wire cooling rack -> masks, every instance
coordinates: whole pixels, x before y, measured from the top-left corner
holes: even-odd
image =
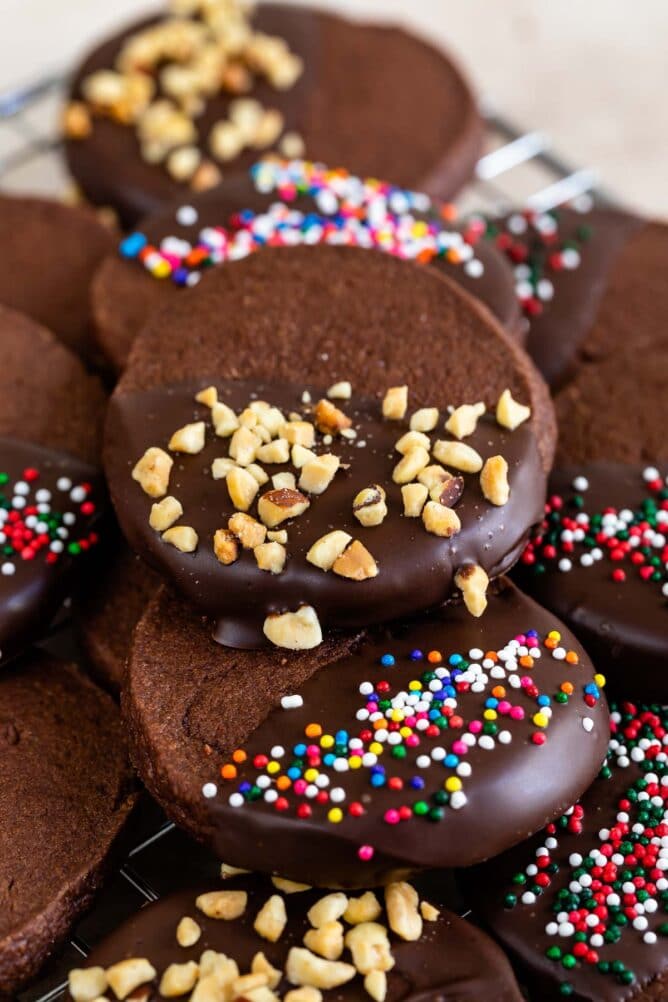
[[[81,963],[98,941],[142,906],[174,890],[216,877],[219,867],[213,857],[173,826],[148,796],[144,795],[115,853],[115,862],[92,910],[80,921],[64,948],[55,955],[42,972],[38,981],[18,996],[18,1002],[54,1002],[65,998],[67,972]],[[481,108],[487,124],[487,153],[478,161],[475,178],[458,201],[462,214],[475,210],[500,213],[520,204],[543,212],[568,202],[614,204],[616,200],[601,189],[595,170],[575,167],[552,152],[549,136],[544,131],[521,131],[485,102]],[[63,75],[52,74],[32,83],[0,93],[0,189],[36,192],[61,196],[69,190],[61,154],[58,121],[65,83]],[[66,622],[55,630],[45,645],[55,653],[83,660]],[[466,913],[453,886],[451,907],[462,915]]]

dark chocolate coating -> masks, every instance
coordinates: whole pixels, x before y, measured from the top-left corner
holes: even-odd
[[[195,290],[152,315],[134,345],[128,366],[117,388],[118,394],[218,374],[222,377],[262,381],[331,383],[350,379],[357,393],[381,398],[389,386],[409,385],[411,410],[444,398],[457,403],[482,399],[491,411],[503,390],[509,387],[514,398],[532,407],[532,422],[544,468],[550,469],[556,438],[553,410],[546,386],[528,358],[484,308],[444,276],[422,266],[354,248],[321,246],[269,250],[207,273]]]
[[[111,699],[96,688],[74,665],[66,664],[44,654],[33,652],[0,673],[0,994],[13,998],[19,986],[34,975],[88,905],[100,882],[106,858],[135,801],[119,715]]]
[[[101,264],[96,274],[92,291],[92,306],[95,322],[97,344],[117,372],[125,367],[131,344],[152,311],[188,292],[187,288],[177,286],[174,282],[157,280],[147,273],[139,262],[124,260],[115,249]],[[193,195],[184,192],[179,200],[139,223],[139,229],[155,245],[169,235],[195,243],[203,227],[226,224],[235,212],[248,208],[259,214],[279,199],[278,193],[261,194],[247,176],[238,176],[225,181],[217,189]],[[471,277],[462,266],[440,257],[431,263],[484,303],[512,335],[522,342],[526,333],[525,322],[521,316],[510,267],[499,252],[489,244],[481,241],[476,247],[476,255],[485,267],[481,277]],[[176,220],[176,211],[185,204],[197,210],[199,219],[194,225],[184,225]],[[303,195],[288,205],[304,213],[316,211],[314,199]]]
[[[531,527],[541,519],[545,494],[545,479],[532,429],[528,423],[511,432],[500,427],[491,416],[481,419],[475,432],[464,440],[484,458],[502,454],[509,464],[510,499],[503,507],[490,504],[482,493],[479,474],[464,474],[463,494],[456,507],[462,530],[448,540],[427,532],[421,518],[404,518],[401,488],[392,481],[392,472],[400,457],[393,446],[409,428],[408,417],[401,421],[383,421],[379,402],[355,395],[341,406],[358,433],[355,441],[337,437],[328,447],[319,435],[315,450],[340,456],[342,466],[323,495],[311,495],[309,508],[299,517],[280,524],[288,531],[287,563],[278,576],[259,569],[252,551],[245,551],[234,564],[223,566],[212,551],[215,530],[226,527],[235,510],[224,482],[212,478],[210,469],[215,457],[227,454],[227,443],[214,435],[209,408],[194,401],[197,391],[213,382],[221,399],[239,413],[255,398],[279,407],[285,416],[296,410],[308,420],[314,415],[300,401],[305,388],[315,405],[327,392],[311,385],[260,384],[247,381],[218,381],[214,380],[114,396],[106,425],[105,466],[120,524],[132,547],[167,578],[197,608],[217,622],[216,633],[232,646],[262,646],[262,625],[267,615],[313,605],[323,628],[358,629],[441,605],[453,594],[455,573],[465,564],[478,563],[492,579],[507,570],[516,560]],[[153,501],[130,476],[133,466],[150,446],[166,447],[174,430],[193,420],[204,420],[209,429],[204,449],[195,456],[176,454],[167,492],[179,499],[185,511],[178,523],[192,526],[200,537],[196,553],[183,553],[165,542],[148,524]],[[305,557],[313,544],[332,529],[343,530],[366,546],[378,564],[378,576],[357,583],[314,566]],[[352,503],[359,491],[376,483],[386,490],[388,513],[381,525],[364,528],[353,514]],[[269,476],[286,471],[300,474],[289,464],[262,464]],[[445,435],[441,420],[431,439]],[[259,489],[258,498],[271,487],[271,482]]]
[[[282,971],[291,947],[303,946],[303,936],[311,926],[305,914],[324,894],[311,890],[285,895],[265,878],[257,875],[235,876],[224,881],[224,889],[247,891],[248,901],[244,916],[232,921],[209,919],[195,907],[198,894],[222,888],[220,879],[213,876],[210,884],[172,894],[143,908],[95,947],[84,965],[107,967],[129,957],[147,957],[159,974],[157,980],[149,984],[150,991],[146,1002],[157,1002],[162,998],[157,991],[158,978],[171,963],[197,962],[205,949],[215,950],[237,961],[241,974],[248,973],[254,954],[261,950],[273,966]],[[490,1002],[521,1002],[522,997],[508,962],[496,945],[482,932],[450,911],[442,910],[435,922],[425,922],[419,941],[405,942],[389,932],[395,966],[387,975],[387,1002]],[[272,944],[253,930],[253,922],[258,911],[272,894],[280,894],[286,904],[288,921],[280,940]],[[369,997],[363,985],[363,978],[359,975],[338,989],[323,991],[323,1002],[365,1002]],[[195,946],[184,948],[177,945],[174,931],[184,915],[194,918],[202,929],[201,937]],[[422,898],[442,909],[443,880],[436,875],[415,885]],[[276,988],[281,997],[293,987],[284,977]],[[340,960],[350,963],[350,954],[346,949]],[[386,923],[385,911],[378,922]]]
[[[283,112],[287,130],[296,130],[304,139],[309,158],[343,166],[359,175],[387,177],[394,183],[445,198],[452,196],[470,176],[482,145],[483,125],[467,83],[449,57],[398,28],[353,23],[321,11],[274,4],[261,4],[253,20],[259,30],[284,38],[292,51],[304,58],[305,70],[293,88],[277,92],[262,79],[253,85],[252,95],[265,106]],[[173,180],[162,166],[149,165],[141,158],[134,130],[107,120],[96,120],[90,138],[66,141],[68,167],[90,202],[114,206],[126,227],[181,195],[185,188]],[[123,40],[152,21],[144,21],[130,26],[95,49],[77,70],[71,88],[73,98],[79,97],[81,81],[95,69],[111,68]],[[227,115],[230,95],[222,94],[210,99],[196,123],[203,148],[213,124]],[[223,168],[226,177],[246,170],[258,154],[251,149]]]
[[[123,697],[133,759],[142,779],[172,819],[210,846],[224,861],[255,870],[272,870],[319,886],[369,887],[424,868],[467,865],[490,857],[524,838],[569,806],[594,778],[606,751],[609,713],[603,698],[591,709],[583,703],[582,687],[593,679],[593,668],[575,639],[555,618],[503,580],[482,619],[473,619],[462,606],[451,606],[440,613],[362,637],[328,638],[316,651],[293,654],[272,650],[260,654],[227,650],[211,640],[209,625],[163,589],[149,605],[135,632]],[[280,744],[289,749],[303,737],[305,724],[316,722],[332,735],[341,728],[357,734],[356,711],[365,703],[357,688],[365,681],[387,679],[395,692],[423,673],[427,662],[417,664],[406,657],[413,648],[441,650],[445,666],[451,653],[501,648],[520,632],[535,628],[543,638],[554,627],[562,633],[562,645],[579,653],[580,665],[574,668],[544,652],[530,672],[539,690],[554,695],[563,679],[571,678],[576,689],[568,705],[555,702],[545,744],[533,744],[535,701],[520,699],[528,716],[509,725],[513,738],[487,751],[475,744],[466,757],[473,774],[462,782],[468,802],[458,809],[445,807],[440,821],[415,816],[396,825],[383,820],[386,811],[431,795],[447,777],[435,763],[424,771],[425,790],[408,789],[418,751],[408,751],[406,758],[380,757],[390,773],[405,781],[405,792],[370,786],[367,768],[349,771],[331,781],[347,790],[341,823],[327,821],[328,805],[314,804],[311,818],[298,818],[293,797],[285,812],[262,800],[240,807],[229,806],[228,797],[253,771],[252,756]],[[456,697],[465,723],[481,714],[487,694],[469,691]],[[238,780],[222,781],[218,768],[241,746],[249,752],[248,765],[240,767]],[[282,696],[300,692],[302,708],[281,709]],[[362,801],[365,811],[359,818],[345,812],[351,801]],[[396,655],[395,667],[379,667],[379,656],[388,651]],[[201,789],[208,783],[218,783],[217,795],[207,799]],[[364,861],[357,852],[363,844],[374,847],[373,857]],[[582,727],[584,715],[592,718],[591,732]],[[421,743],[429,753],[432,738]],[[445,731],[443,744],[451,747]]]
[[[23,559],[19,553],[6,554],[3,547],[11,547],[11,539],[6,531],[12,523],[0,526],[3,549],[0,553],[0,564],[12,564],[15,569],[13,574],[0,573],[0,661],[4,662],[45,633],[86,559],[84,553],[74,557],[68,553],[68,543],[76,543],[93,531],[99,521],[104,495],[100,475],[95,469],[71,456],[9,438],[0,437],[0,469],[10,477],[7,485],[0,488],[0,498],[12,507],[12,485],[22,480],[26,467],[39,470],[39,478],[30,484],[31,492],[26,499],[29,507],[36,505],[35,491],[51,491],[51,510],[55,513],[71,512],[77,517],[71,525],[59,525],[69,535],[61,542],[65,547],[55,563],[47,563],[48,547],[38,550],[34,559]],[[88,516],[81,513],[80,504],[71,500],[69,489],[64,491],[56,487],[60,477],[69,479],[73,487],[83,483],[91,483],[94,489],[85,497],[96,505],[95,512]]]
[[[592,657],[598,669],[605,674],[614,690],[632,697],[664,702],[668,697],[666,670],[668,663],[668,600],[661,592],[661,583],[643,580],[639,568],[628,559],[619,564],[609,559],[604,543],[604,558],[587,567],[580,564],[580,555],[589,551],[584,545],[575,543],[575,554],[558,553],[556,560],[537,559],[547,570],[537,574],[532,566],[517,564],[517,580],[539,601],[558,616],[574,630]],[[568,503],[576,494],[584,498],[584,511],[590,514],[602,513],[609,507],[638,511],[643,500],[650,495],[642,478],[643,467],[601,462],[559,468],[551,475],[548,493],[562,496],[567,501],[562,513],[575,517],[580,509]],[[577,476],[585,476],[590,484],[586,491],[578,492],[571,486]],[[556,565],[562,555],[571,559],[572,569],[563,573]],[[627,579],[619,583],[611,578],[616,567],[624,571]],[[652,549],[652,555],[660,555],[661,549]]]
[[[621,927],[621,936],[617,942],[605,944],[596,950],[602,962],[620,961],[636,975],[631,984],[620,984],[613,973],[602,973],[593,965],[580,961],[573,969],[565,969],[561,963],[545,956],[545,950],[556,945],[568,953],[573,947],[573,937],[550,936],[545,931],[546,924],[555,920],[557,895],[569,886],[576,868],[568,859],[573,853],[584,857],[600,846],[599,831],[612,828],[619,811],[619,802],[634,783],[643,776],[633,760],[627,768],[621,768],[612,763],[612,777],[599,776],[580,801],[584,811],[581,834],[557,826],[558,847],[550,851],[550,859],[560,867],[551,877],[551,883],[533,904],[518,903],[514,908],[503,907],[506,893],[521,895],[522,890],[511,879],[535,860],[535,850],[545,844],[545,831],[484,865],[461,874],[461,881],[475,913],[516,961],[529,984],[536,992],[529,997],[552,1002],[560,1002],[566,997],[578,1002],[660,1002],[668,997],[668,938],[658,932],[656,944],[644,944],[641,932],[628,925]],[[648,929],[656,931],[666,920],[666,907],[659,894],[659,908],[653,913],[647,913]],[[571,984],[573,991],[566,996],[558,988],[564,981]],[[637,822],[637,806],[630,809],[632,823]],[[656,708],[666,726],[665,712]],[[634,862],[631,866],[633,876],[639,876]],[[661,777],[665,768],[656,770]]]

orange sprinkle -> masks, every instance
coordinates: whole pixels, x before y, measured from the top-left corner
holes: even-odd
[[[306,726],[305,731],[305,735],[310,738],[320,737],[322,734],[322,728],[319,724],[315,723],[311,723]]]
[[[492,690],[492,695],[494,698],[501,699],[505,697],[506,693],[506,689],[500,685],[496,685]]]
[[[573,684],[567,681],[566,681],[561,684],[560,688],[562,692],[566,693],[568,695],[572,695],[574,688]]]
[[[484,654],[484,659],[489,659],[493,661],[495,663],[498,659],[497,653],[494,651],[489,651]]]
[[[441,651],[433,650],[428,653],[427,659],[429,663],[434,664],[438,663],[442,661],[442,656]]]
[[[292,784],[292,782],[287,775],[280,775],[276,780],[276,786],[279,790],[283,791],[289,789]]]
[[[237,769],[235,765],[229,763],[221,766],[221,775],[223,779],[227,780],[231,780],[237,778]]]
[[[445,256],[447,260],[453,263],[459,263],[460,259],[460,253],[454,248],[452,248],[447,251]]]
[[[579,658],[578,654],[574,651],[568,651],[565,660],[570,664],[579,664]]]
[[[428,263],[435,257],[436,251],[432,249],[426,248],[417,255],[417,260],[419,263],[426,264]]]
[[[447,221],[452,221],[457,218],[457,209],[455,205],[451,203],[445,203],[441,208],[440,213],[443,219]]]
[[[519,658],[519,664],[524,668],[531,669],[534,665],[534,659],[529,655],[525,655]]]
[[[244,763],[247,759],[247,755],[245,751],[241,749],[238,749],[233,752],[232,757],[233,761],[238,764]]]
[[[544,640],[544,646],[549,649],[554,649],[558,646],[558,641],[549,637]]]

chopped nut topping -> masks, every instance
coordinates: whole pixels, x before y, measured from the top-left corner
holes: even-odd
[[[286,439],[275,439],[269,443],[261,446],[257,452],[257,459],[261,462],[272,464],[283,463],[287,463],[290,458],[290,446]]]
[[[343,915],[344,920],[351,925],[356,925],[365,922],[373,922],[380,916],[382,909],[380,903],[375,895],[372,891],[368,891],[357,898],[350,898],[346,910]]]
[[[214,535],[213,547],[215,555],[222,564],[227,566],[235,562],[239,556],[239,545],[236,536],[230,531],[223,529],[218,529]]]
[[[195,920],[188,916],[184,916],[179,922],[176,932],[176,938],[179,945],[185,948],[195,945],[199,940],[201,936],[201,928]]]
[[[311,889],[311,885],[297,882],[276,876],[272,876],[271,880],[275,887],[287,894],[300,893]]]
[[[277,542],[265,542],[255,547],[254,554],[259,569],[275,574],[279,574],[283,571],[286,561],[287,555],[285,547],[281,544]]]
[[[337,558],[332,566],[334,573],[352,580],[361,581],[378,576],[378,566],[374,558],[362,543],[354,539],[344,552]]]
[[[108,968],[106,974],[108,985],[112,988],[118,1000],[123,1000],[132,992],[141,985],[153,980],[157,976],[157,972],[147,958],[128,958]]]
[[[225,997],[221,992],[221,984],[218,978],[212,974],[201,977],[190,996],[189,1002],[220,1002],[221,997]],[[224,986],[231,985],[232,981],[230,980]]]
[[[269,481],[269,477],[261,466],[255,463],[250,463],[245,469],[256,481],[261,487]]]
[[[228,474],[226,478],[226,482],[231,501],[236,509],[244,512],[248,510],[252,504],[256,496],[259,489],[259,484],[249,471],[240,467],[234,467]]]
[[[211,469],[213,479],[225,479],[230,471],[236,468],[236,464],[233,460],[226,457],[221,457],[214,459]]]
[[[310,986],[303,986],[289,991],[284,997],[284,1002],[322,1002],[323,997],[321,992],[317,988]]]
[[[272,966],[265,956],[263,952],[257,952],[254,956],[251,963],[251,969],[252,973],[260,973],[265,975],[267,979],[267,983],[272,990],[277,987],[282,977],[282,972]]]
[[[193,145],[177,148],[168,155],[166,162],[167,171],[173,179],[179,182],[186,182],[192,179],[201,163],[202,155],[199,149]]]
[[[296,491],[297,487],[295,475],[288,471],[272,475],[272,485],[275,490],[287,489],[292,491]]]
[[[454,508],[461,498],[463,494],[465,484],[462,476],[450,476],[444,481],[431,487],[430,495],[431,499],[447,507]]]
[[[385,889],[385,903],[390,927],[395,934],[408,941],[415,941],[419,939],[422,933],[423,924],[422,919],[418,911],[418,895],[414,888],[409,883],[401,881],[389,884]]]
[[[442,484],[451,478],[452,474],[444,469],[441,465],[436,464],[432,464],[421,471],[418,475],[418,479],[419,483],[424,485],[431,491],[433,487],[438,484]]]
[[[351,419],[344,413],[327,399],[323,398],[317,403],[314,413],[316,427],[324,434],[336,435],[344,429],[350,428],[352,424]]]
[[[384,971],[391,970],[395,962],[391,952],[390,944],[385,927],[375,922],[364,922],[355,926],[346,933],[345,944],[351,951],[353,962],[358,972],[365,975],[375,970]]]
[[[132,470],[132,478],[139,483],[144,492],[150,496],[156,498],[162,497],[167,492],[173,460],[164,450],[156,447],[149,447]]]
[[[436,501],[431,500],[426,503],[422,512],[423,523],[427,531],[440,537],[449,538],[461,531],[461,521],[454,510]]]
[[[192,527],[186,526],[173,526],[165,531],[162,535],[162,540],[172,545],[181,552],[190,553],[196,550],[198,543],[198,534]]]
[[[230,457],[236,461],[239,466],[247,466],[255,460],[258,450],[262,443],[258,435],[247,427],[241,426],[233,433],[229,448]]]
[[[340,458],[330,453],[326,453],[308,461],[302,468],[299,483],[300,489],[312,494],[322,494],[330,485],[340,465]]]
[[[239,512],[232,515],[228,521],[228,527],[231,533],[235,535],[245,549],[254,549],[265,541],[267,533],[266,527],[250,515]]]
[[[265,903],[257,914],[254,924],[255,931],[261,936],[271,942],[277,942],[280,938],[287,922],[287,916],[284,899],[278,894],[271,896]]]
[[[488,575],[480,566],[473,564],[466,564],[458,570],[455,576],[455,584],[462,592],[465,604],[469,612],[476,618],[482,615],[486,608],[487,604],[486,592],[489,581]]]
[[[267,531],[267,539],[272,542],[276,542],[283,545],[287,544],[288,539],[288,535],[287,530],[276,530],[272,531]]]
[[[315,459],[316,455],[312,450],[308,449],[301,445],[296,444],[292,446],[291,455],[291,460],[296,469],[300,469],[307,463]]]
[[[218,396],[216,387],[211,385],[211,386],[205,388],[198,392],[195,397],[196,402],[201,403],[211,408],[218,402]]]
[[[404,516],[409,517],[419,517],[429,494],[427,487],[418,483],[410,483],[402,486],[401,490],[404,507]]]
[[[384,418],[391,420],[400,420],[405,416],[407,408],[408,392],[408,386],[391,387],[387,390],[382,403],[382,413]]]
[[[68,981],[70,994],[75,1002],[91,1002],[103,994],[107,987],[107,978],[105,970],[101,967],[97,966],[84,969],[74,969],[70,971]]]
[[[222,174],[215,164],[206,158],[201,163],[193,175],[190,182],[190,187],[193,191],[198,192],[209,190],[219,185],[222,180]]]
[[[225,920],[233,920],[243,915],[246,909],[248,896],[245,891],[231,890],[218,890],[199,895],[196,900],[196,907],[209,918]]]
[[[505,389],[502,393],[498,400],[496,412],[496,419],[498,424],[510,430],[514,430],[521,424],[530,418],[531,414],[531,408],[521,404],[514,400],[509,389]]]
[[[315,442],[315,429],[312,423],[298,419],[284,423],[280,430],[280,436],[288,441],[292,445],[301,445],[308,449],[312,448]]]
[[[271,437],[275,437],[279,435],[281,429],[285,423],[285,418],[282,412],[276,407],[269,404],[265,401],[252,401],[249,408],[257,414],[259,423],[268,431]]]
[[[214,124],[209,134],[209,150],[216,159],[223,163],[233,160],[241,153],[245,146],[243,131],[233,122],[222,119]]]
[[[252,430],[259,424],[257,412],[250,407],[246,407],[238,416],[239,424]]]
[[[440,915],[440,911],[427,901],[422,901],[420,904],[420,910],[422,917],[425,921],[432,922],[436,921]]]
[[[501,507],[507,503],[510,495],[510,489],[508,481],[508,463],[502,456],[498,455],[486,459],[480,475],[480,484],[484,497],[491,503]]]
[[[342,954],[344,949],[343,926],[339,921],[331,921],[325,923],[318,928],[307,930],[303,940],[305,947],[327,960],[338,960]]]
[[[327,397],[332,400],[336,399],[349,400],[352,395],[352,387],[350,381],[341,381],[332,385],[327,392]]]
[[[395,450],[404,456],[413,449],[420,446],[428,452],[432,446],[429,437],[425,434],[416,430],[412,430],[402,435],[395,444]]]
[[[234,411],[227,405],[221,402],[216,401],[211,408],[211,416],[216,436],[225,438],[230,437],[239,427],[239,421]]]
[[[267,986],[267,975],[259,972],[257,973],[252,973],[238,977],[232,984],[232,997],[235,999],[255,999],[255,992],[259,989],[265,989]]]
[[[418,410],[411,416],[410,423],[410,429],[419,432],[428,432],[433,430],[439,422],[439,410],[435,407],[430,408],[422,408]]]
[[[83,139],[89,136],[92,131],[92,121],[87,107],[83,102],[72,101],[66,107],[63,114],[63,131],[66,138],[77,140]]]
[[[191,454],[197,454],[203,450],[205,442],[205,425],[203,421],[198,421],[184,426],[176,431],[171,437],[168,444],[169,450]]]
[[[205,950],[200,957],[200,978],[212,976],[219,986],[224,986],[233,982],[239,975],[239,969],[235,960],[213,950]]]
[[[288,488],[282,488],[269,491],[261,496],[258,505],[258,512],[261,519],[268,528],[274,528],[286,520],[301,515],[310,505],[310,501],[301,492]]]
[[[443,440],[439,440],[434,444],[433,454],[436,459],[446,465],[463,472],[476,473],[482,469],[483,461],[478,452],[471,447],[462,443]]]
[[[299,133],[291,131],[285,133],[279,144],[279,151],[281,155],[290,160],[302,158],[305,152],[305,144],[303,139]]]
[[[387,979],[385,971],[375,970],[365,976],[364,981],[364,985],[365,989],[374,1002],[384,1002],[387,992]]]
[[[282,114],[276,109],[267,109],[264,110],[250,143],[251,146],[256,149],[263,149],[273,145],[278,139],[284,127],[285,122]]]
[[[472,405],[466,404],[460,406],[453,411],[445,424],[446,430],[456,438],[461,439],[470,436],[476,429],[478,420],[485,412],[485,405],[482,401]]]
[[[220,875],[223,880],[229,879],[235,876],[249,873],[252,871],[222,862],[220,868]]]
[[[149,525],[156,531],[161,532],[173,525],[183,515],[183,509],[181,503],[175,498],[171,496],[167,496],[160,501],[155,503],[151,506],[151,510],[149,518]]]
[[[362,489],[355,497],[353,501],[353,514],[364,527],[371,527],[379,525],[384,521],[388,511],[386,501],[386,492],[379,484],[374,486]]]
[[[342,892],[334,892],[320,898],[310,909],[307,914],[307,918],[314,928],[318,928],[326,923],[336,921],[342,917],[348,905],[348,896]]]
[[[339,961],[329,961],[319,957],[304,948],[292,947],[289,952],[286,965],[285,973],[288,980],[291,984],[309,986],[325,990],[335,988],[352,980],[356,973],[355,966]]]
[[[398,484],[405,484],[411,482],[418,476],[419,472],[427,466],[429,462],[429,454],[425,448],[418,446],[407,452],[395,467],[393,473],[393,481]]]
[[[186,994],[192,990],[199,977],[199,965],[193,961],[181,964],[172,963],[165,970],[160,981],[159,988],[160,994],[166,998],[177,997]]]
[[[307,561],[325,571],[330,570],[335,562],[342,554],[352,539],[349,534],[341,530],[335,530],[319,538],[310,548],[306,556]]]
[[[311,606],[303,606],[296,612],[288,612],[280,615],[276,614],[266,617],[263,627],[263,631],[268,640],[276,646],[292,650],[303,650],[312,649],[322,643],[322,632],[316,612]]]

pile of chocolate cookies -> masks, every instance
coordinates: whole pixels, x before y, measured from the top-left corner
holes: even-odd
[[[203,878],[141,910],[100,943],[67,982],[70,1002],[188,998],[196,1002],[326,1002],[330,1000],[656,1000],[668,998],[668,522],[666,226],[615,210],[583,205],[456,220],[450,200],[472,175],[484,129],[468,84],[448,57],[401,30],[349,22],[313,9],[263,3],[255,13],[237,0],[172,0],[169,12],[130,26],[99,46],[75,72],[63,117],[66,161],[86,201],[74,208],[37,198],[0,196],[0,325],[6,350],[0,380],[0,999],[28,987],[94,899],[138,797],[150,795],[203,857]],[[71,620],[81,649],[75,665],[54,654],[49,634]]]

